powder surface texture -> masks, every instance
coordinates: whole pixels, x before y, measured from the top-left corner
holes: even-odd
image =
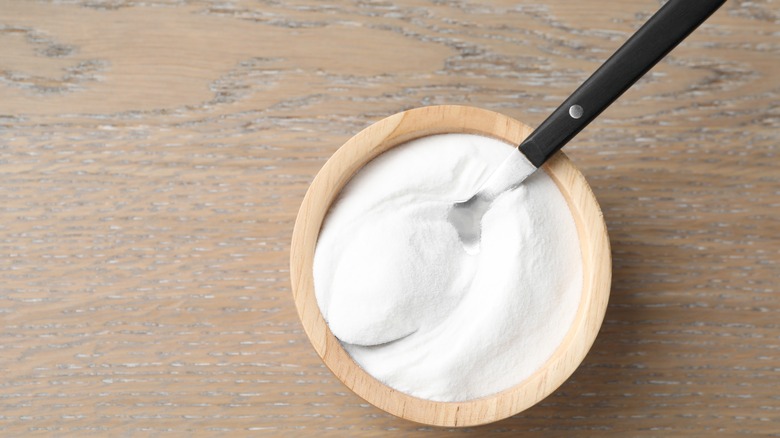
[[[478,252],[467,252],[447,216],[453,203],[470,198],[511,154],[518,154],[513,147],[495,139],[469,134],[446,134],[420,138],[390,150],[367,164],[344,188],[325,219],[314,256],[315,294],[321,311],[330,328],[356,362],[370,374],[395,389],[420,398],[441,401],[464,401],[493,394],[518,384],[542,366],[560,344],[573,321],[582,291],[582,262],[576,226],[564,198],[550,177],[539,170],[518,186],[497,195],[482,219]]]

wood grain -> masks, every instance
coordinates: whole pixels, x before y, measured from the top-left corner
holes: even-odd
[[[11,436],[32,434],[171,435],[377,435],[415,432],[430,435],[542,432],[546,435],[780,435],[780,170],[777,159],[780,134],[780,4],[775,0],[732,0],[566,148],[593,188],[607,220],[613,251],[613,289],[603,328],[583,366],[553,395],[523,414],[489,426],[462,430],[426,428],[388,416],[358,399],[329,373],[306,340],[291,299],[287,261],[294,217],[310,181],[329,156],[352,135],[377,120],[404,109],[433,104],[463,104],[493,109],[534,126],[660,5],[659,1],[411,1],[305,2],[115,0],[1,1],[0,6],[0,327],[0,434]]]

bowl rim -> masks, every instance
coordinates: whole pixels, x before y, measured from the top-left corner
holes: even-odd
[[[598,202],[584,177],[563,153],[559,152],[542,168],[554,181],[565,198],[575,219],[583,261],[583,290],[576,316],[562,342],[542,367],[520,383],[495,394],[461,402],[440,402],[418,398],[401,392],[382,383],[362,369],[350,356],[330,331],[317,305],[313,284],[313,256],[322,223],[331,205],[341,190],[360,168],[385,151],[416,138],[445,133],[469,133],[495,138],[511,144],[519,144],[532,130],[527,125],[499,113],[475,107],[452,105],[439,105],[412,109],[392,115],[369,126],[351,138],[332,155],[317,174],[306,193],[295,221],[290,248],[290,271],[293,299],[306,335],[320,358],[336,377],[358,396],[384,411],[401,418],[428,425],[448,427],[464,427],[490,423],[516,414],[536,404],[554,391],[577,369],[591,347],[602,324],[608,301],[611,283],[611,255],[607,230]]]

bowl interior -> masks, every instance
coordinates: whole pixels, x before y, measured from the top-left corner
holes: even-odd
[[[583,263],[583,290],[576,316],[563,341],[544,365],[523,382],[493,395],[463,402],[439,402],[417,398],[392,389],[371,376],[355,363],[330,331],[317,305],[313,284],[313,257],[320,229],[330,207],[343,187],[360,168],[383,152],[415,138],[444,133],[468,133],[492,137],[511,144],[518,144],[532,131],[529,127],[515,120],[491,111],[470,107],[448,105],[418,108],[393,115],[370,126],[346,142],[326,163],[314,179],[305,196],[296,220],[291,243],[291,278],[293,295],[298,313],[309,340],[328,368],[350,389],[368,402],[393,415],[424,424],[449,427],[485,424],[517,414],[540,401],[562,384],[581,363],[591,346],[602,323],[607,304],[611,280],[611,261],[607,231],[598,203],[585,179],[564,154],[559,153],[544,166],[544,171],[553,179],[565,198],[573,215],[579,236]]]

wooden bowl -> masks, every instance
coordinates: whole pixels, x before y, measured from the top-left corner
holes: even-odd
[[[528,126],[498,113],[465,106],[434,106],[415,109],[396,114],[371,125],[346,142],[326,163],[317,175],[306,193],[295,223],[291,246],[291,271],[292,291],[299,316],[309,340],[328,368],[350,389],[368,402],[385,411],[399,417],[424,424],[449,427],[478,425],[496,421],[516,414],[532,406],[550,394],[564,382],[581,363],[594,341],[605,314],[611,281],[611,261],[607,231],[598,203],[585,179],[564,154],[559,153],[544,166],[544,171],[551,176],[564,196],[574,217],[580,241],[583,263],[583,290],[577,314],[563,341],[543,366],[524,381],[497,394],[462,402],[439,402],[421,399],[405,394],[385,385],[367,373],[354,362],[328,328],[316,301],[313,284],[313,257],[321,226],[330,206],[344,186],[361,167],[380,154],[396,146],[419,137],[447,133],[468,133],[492,137],[513,145],[519,144],[531,131]]]

